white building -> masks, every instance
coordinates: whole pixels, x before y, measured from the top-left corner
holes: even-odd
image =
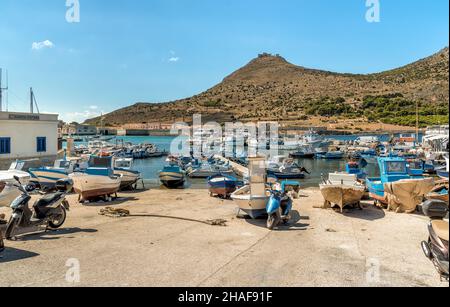
[[[56,158],[58,151],[58,115],[48,114],[17,113],[13,112],[0,112],[0,169],[4,169],[13,161],[17,159],[32,159],[36,158],[40,161],[45,160],[51,160]]]

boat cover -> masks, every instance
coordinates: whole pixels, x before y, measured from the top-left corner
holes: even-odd
[[[425,196],[430,193],[434,187],[434,178],[427,178],[425,179],[407,180],[403,180],[392,183],[388,183],[384,184],[385,192],[388,202],[388,209],[394,211],[398,213],[412,213],[416,211],[417,206],[423,202]]]

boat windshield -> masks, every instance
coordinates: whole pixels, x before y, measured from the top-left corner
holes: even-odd
[[[60,161],[56,167],[57,168],[67,169],[70,168],[71,163],[68,161]]]
[[[406,173],[406,163],[402,162],[388,162],[387,165],[387,169],[388,173]]]
[[[421,162],[411,162],[409,166],[410,169],[413,170],[422,170],[423,168],[423,163]]]
[[[131,162],[127,161],[116,161],[115,166],[118,168],[130,168],[131,166]]]

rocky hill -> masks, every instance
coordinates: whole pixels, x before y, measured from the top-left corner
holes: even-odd
[[[410,124],[406,122],[396,122],[392,118],[402,119],[415,113],[416,101],[420,104],[421,115],[430,117],[431,122],[435,116],[442,120],[442,116],[448,115],[449,89],[449,49],[445,48],[432,56],[400,68],[380,73],[363,75],[337,73],[305,68],[291,64],[279,55],[262,54],[243,67],[224,79],[221,83],[204,92],[192,97],[176,101],[156,104],[138,103],[103,116],[105,124],[113,126],[135,123],[169,122],[183,120],[188,121],[193,114],[201,112],[206,120],[215,120],[221,122],[236,119],[244,121],[251,120],[283,120],[300,121],[315,117],[327,117],[364,118],[374,121],[394,121],[393,124]],[[86,121],[91,124],[100,124],[100,117]],[[385,113],[386,108],[392,113]]]

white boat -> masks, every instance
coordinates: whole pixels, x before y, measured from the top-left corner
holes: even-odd
[[[23,185],[28,184],[31,177],[29,173],[22,171],[23,167],[24,169],[25,162],[21,161],[16,161],[11,164],[9,169],[5,171],[0,171],[0,207],[5,206],[9,206],[11,202],[21,194],[17,188],[12,185],[18,182],[13,177],[17,176],[20,180]]]
[[[188,166],[187,169],[187,175],[191,178],[207,178],[218,174],[229,175],[233,174],[233,171],[229,165],[223,165],[211,164],[207,162],[203,162],[199,165],[193,166]]]
[[[366,187],[358,182],[356,174],[338,173],[329,174],[329,178],[327,182],[320,185],[320,189],[325,201],[324,208],[329,208],[333,205],[338,205],[342,213],[346,206],[354,206],[356,205],[360,207],[360,203],[366,192]]]
[[[231,199],[237,204],[239,211],[243,211],[251,217],[251,218],[256,219],[267,214],[266,208],[270,195],[266,190],[266,177],[265,158],[249,158],[249,185],[247,185],[238,190],[231,195]]]
[[[29,171],[33,180],[37,181],[41,187],[50,189],[54,188],[57,181],[63,179],[67,179],[69,175],[79,168],[81,162],[79,158],[66,158],[57,160],[56,160],[53,167],[30,168]]]
[[[114,174],[117,175],[122,175],[121,188],[122,189],[130,188],[132,186],[141,179],[141,173],[132,169],[134,160],[131,158],[118,158],[114,160]]]
[[[121,175],[115,175],[111,168],[88,168],[85,172],[81,173],[74,173],[69,176],[74,182],[74,189],[76,193],[80,196],[80,201],[87,201],[94,198],[100,197],[104,197],[108,198],[118,192],[120,188],[122,177]]]

